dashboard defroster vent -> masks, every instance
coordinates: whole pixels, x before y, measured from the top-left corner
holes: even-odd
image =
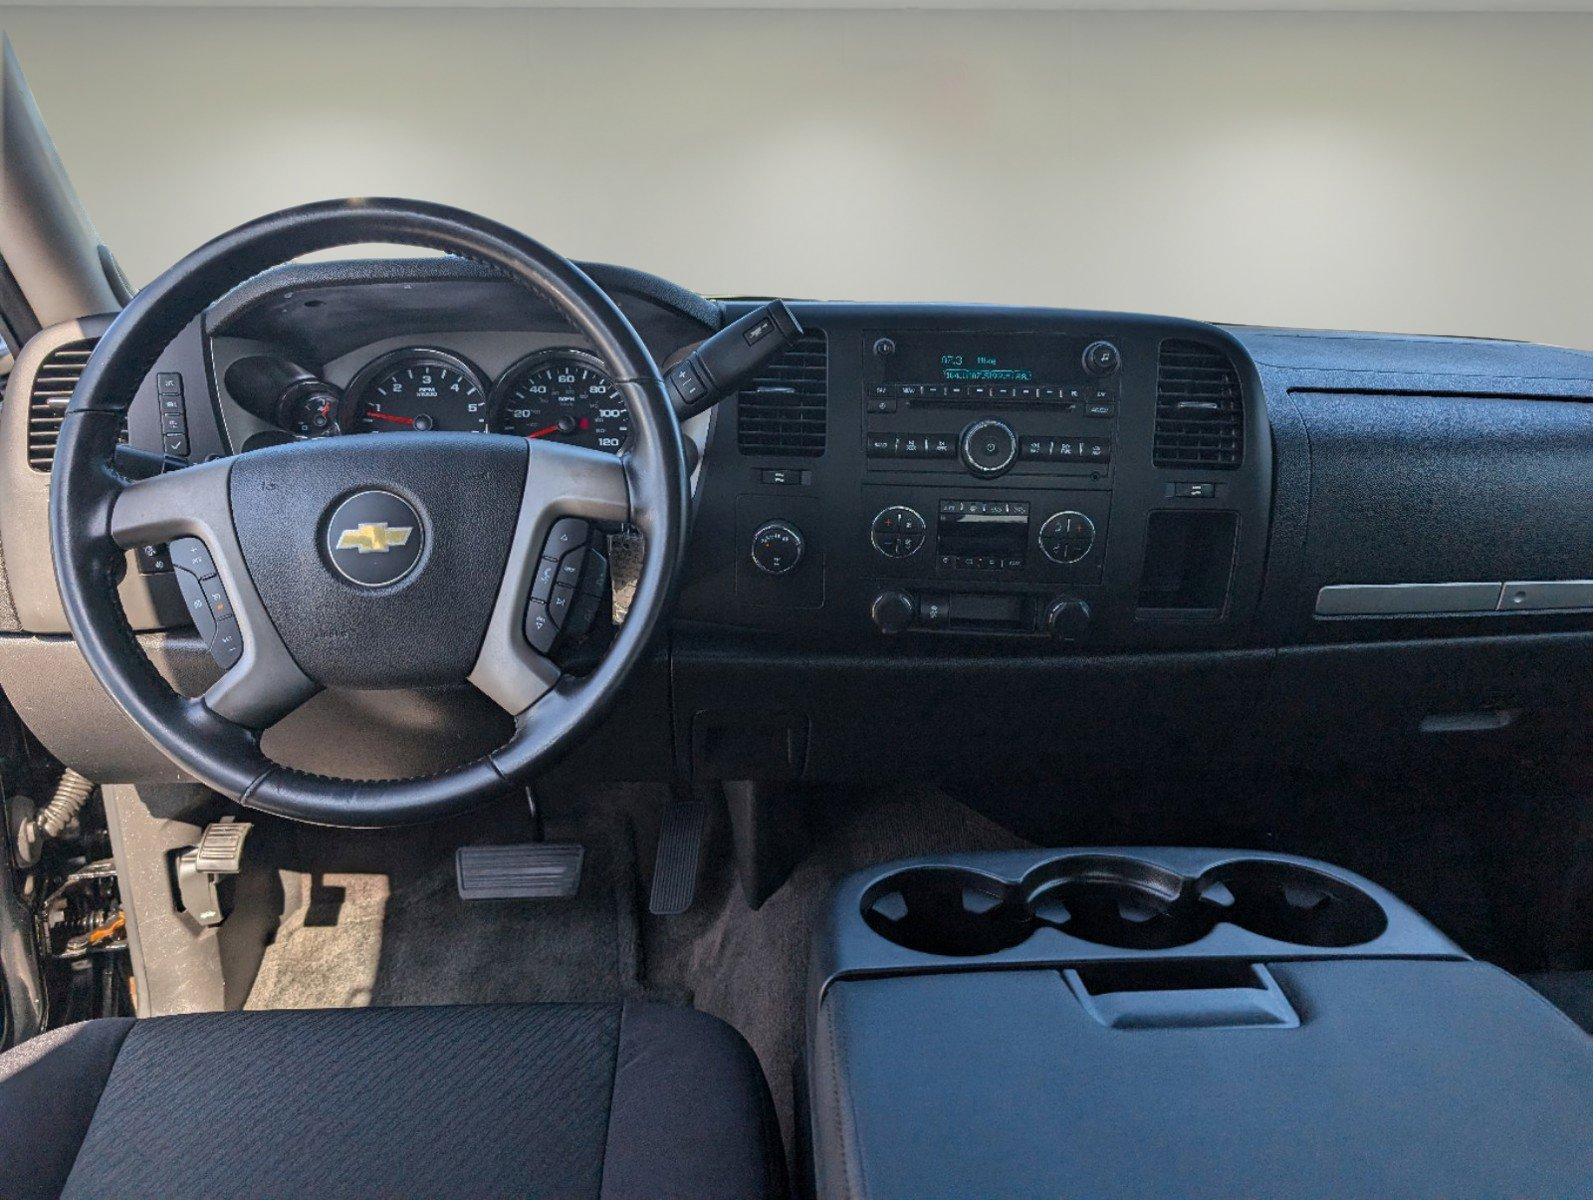
[[[1160,468],[1192,468],[1235,469],[1242,463],[1244,412],[1239,374],[1230,358],[1218,349],[1189,340],[1167,339],[1160,345],[1154,440],[1154,465]]]
[[[28,462],[33,471],[50,472],[66,407],[92,353],[98,339],[85,339],[63,344],[50,351],[41,363],[32,382],[28,418]]]
[[[819,457],[826,447],[827,403],[827,341],[823,331],[810,330],[774,359],[738,392],[737,441],[741,454],[782,457]]]

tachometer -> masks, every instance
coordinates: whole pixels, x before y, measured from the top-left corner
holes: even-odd
[[[493,431],[531,438],[545,438],[618,453],[630,437],[630,415],[625,401],[598,358],[582,351],[563,349],[538,352],[511,366],[493,390]]]
[[[405,349],[380,357],[361,371],[348,388],[353,410],[347,428],[352,432],[450,431],[485,432],[488,424],[488,396],[477,371],[463,359],[445,352],[422,349]]]

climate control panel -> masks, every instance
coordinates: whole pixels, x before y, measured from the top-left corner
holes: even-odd
[[[1104,526],[1111,495],[1105,491],[1056,493],[1004,491],[1002,500],[933,495],[923,489],[866,488],[866,495],[887,500],[874,506],[866,533],[874,559],[888,574],[1019,581],[1063,582],[1099,577]]]

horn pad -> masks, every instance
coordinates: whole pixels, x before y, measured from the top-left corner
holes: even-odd
[[[301,670],[324,686],[356,688],[438,685],[463,681],[476,661],[505,571],[526,478],[528,451],[523,440],[475,433],[403,433],[348,436],[252,451],[235,459],[228,480],[233,521],[247,567],[268,613]]]

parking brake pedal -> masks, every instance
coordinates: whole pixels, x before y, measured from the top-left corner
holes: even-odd
[[[465,901],[572,898],[578,893],[585,848],[579,843],[543,843],[539,842],[489,846],[461,846],[456,853],[456,874],[459,897]]]
[[[196,921],[203,926],[218,926],[225,920],[228,906],[224,900],[220,883],[222,879],[238,875],[241,870],[245,841],[253,826],[246,822],[224,821],[207,825],[197,844],[177,855],[176,870],[179,896],[183,909]]]

